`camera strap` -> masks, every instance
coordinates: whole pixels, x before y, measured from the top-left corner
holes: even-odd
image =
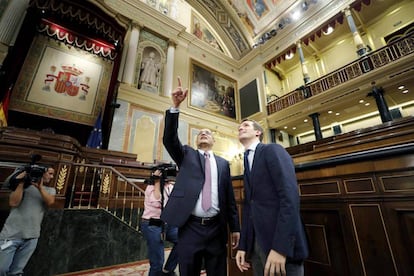
[[[164,208],[164,201],[165,199],[164,194],[164,190],[165,178],[163,174],[160,180],[160,186],[161,202],[161,213],[163,212]],[[162,223],[161,228],[161,233],[165,233],[165,223]]]

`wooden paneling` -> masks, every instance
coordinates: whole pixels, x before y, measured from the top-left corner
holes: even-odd
[[[370,193],[375,193],[375,187],[372,178],[362,178],[360,179],[345,179],[344,182],[345,193],[348,194]]]
[[[299,183],[299,187],[300,195],[304,197],[307,196],[313,196],[338,195],[342,192],[340,192],[340,187],[338,181],[329,181],[327,182],[302,183]]]
[[[358,248],[364,273],[364,275],[370,275],[374,276],[379,275],[398,275],[396,267],[396,264],[390,244],[387,230],[386,227],[381,209],[380,204],[349,204],[354,233],[357,240]]]
[[[388,175],[381,175],[378,177],[384,191],[384,192],[389,193],[399,193],[397,192],[406,193],[414,193],[414,172],[398,172],[400,173],[395,173]]]
[[[353,270],[354,275],[350,273],[350,266],[348,260],[344,235],[341,225],[342,221],[341,219],[343,211],[340,210],[340,206],[328,205],[320,206],[316,210],[311,203],[306,205],[302,206],[302,215],[305,228],[308,237],[310,253],[305,265],[306,275],[339,275],[337,276],[360,275],[357,270]]]
[[[310,255],[305,264],[305,275],[362,275],[366,276],[381,275],[391,275],[408,276],[414,275],[414,194],[414,145],[413,141],[414,129],[414,117],[409,117],[398,121],[385,123],[381,125],[337,136],[332,140],[312,144],[313,148],[305,146],[291,151],[300,153],[293,155],[301,198],[301,211],[310,243]],[[307,152],[300,151],[307,148]]]

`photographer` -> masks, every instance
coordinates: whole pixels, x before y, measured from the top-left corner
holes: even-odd
[[[55,171],[52,166],[42,168],[43,175],[40,177],[31,177],[31,173],[26,170],[19,170],[13,174],[5,182],[12,190],[9,197],[9,204],[11,209],[1,232],[0,233],[0,276],[7,275],[23,275],[23,271],[25,267],[36,248],[40,232],[42,220],[47,207],[52,205],[55,201],[55,196],[56,192],[54,188],[45,186],[53,179]]]
[[[162,169],[158,169],[153,172],[145,191],[144,210],[141,220],[141,227],[143,235],[147,242],[148,256],[150,264],[149,276],[168,275],[175,275],[174,271],[177,267],[178,259],[176,251],[176,245],[178,237],[178,228],[169,225],[160,220],[160,217],[163,207],[167,201],[172,190],[174,181],[166,177]],[[164,240],[166,240],[174,244],[163,269],[164,259]]]

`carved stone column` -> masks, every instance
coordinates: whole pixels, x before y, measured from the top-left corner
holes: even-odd
[[[357,29],[353,18],[351,12],[349,8],[344,9],[344,13],[347,19],[348,24],[353,35],[355,45],[357,49],[357,53],[359,56],[363,56],[367,51],[366,45],[364,44],[360,35]]]
[[[304,78],[304,82],[305,84],[309,83],[310,79],[307,68],[305,64],[305,61],[301,43],[301,41],[298,41],[296,44],[298,51],[301,65],[303,77]]]
[[[164,88],[163,95],[166,96],[170,96],[173,88],[172,89],[173,79],[173,73],[174,65],[175,51],[176,43],[173,41],[169,41],[169,43],[167,51],[167,57],[165,74],[164,79]]]
[[[140,27],[139,25],[134,23],[131,26],[128,43],[128,47],[125,50],[127,51],[123,73],[123,77],[122,80],[124,83],[133,84],[134,77],[135,73],[136,64],[136,60],[138,44],[140,31]]]
[[[19,32],[24,19],[26,14],[26,10],[28,6],[29,0],[14,0],[9,2],[0,20],[0,64],[2,64],[8,53],[8,48],[14,45],[15,40]]]

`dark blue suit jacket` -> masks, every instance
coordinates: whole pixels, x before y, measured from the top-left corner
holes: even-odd
[[[242,229],[239,249],[244,250],[250,254],[255,236],[266,257],[271,248],[293,260],[304,260],[308,255],[308,248],[307,241],[300,215],[300,201],[293,162],[290,156],[284,148],[277,144],[260,144],[256,147],[253,164],[249,177],[244,174],[245,197],[243,208]]]
[[[204,162],[205,158],[195,149],[186,145],[182,145],[177,135],[179,113],[171,113],[167,110],[165,118],[165,126],[163,140],[164,145],[168,152],[179,168],[179,172],[176,178],[176,183],[167,203],[161,215],[161,219],[171,225],[180,227],[186,223],[194,208],[204,183]],[[239,232],[240,230],[238,215],[230,173],[229,163],[223,158],[214,155],[217,164],[219,205],[220,211],[219,216],[222,229],[222,235],[223,240],[227,241],[227,223],[231,232]]]

